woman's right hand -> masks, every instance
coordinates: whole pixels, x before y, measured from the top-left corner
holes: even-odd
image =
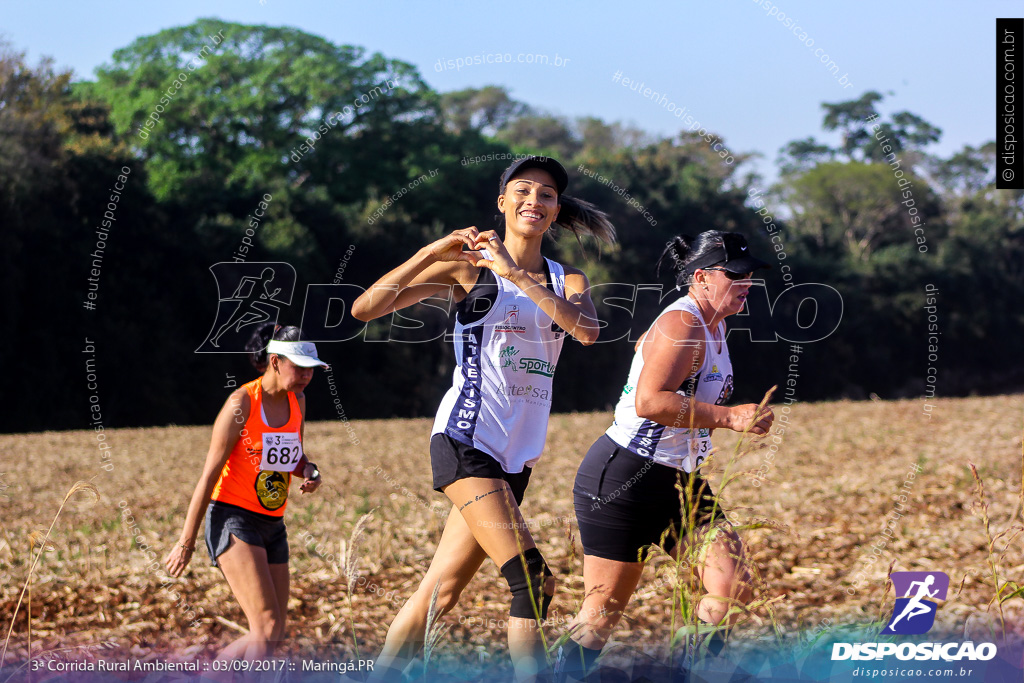
[[[774,419],[774,414],[771,408],[766,405],[758,412],[759,404],[745,404],[730,408],[730,420],[729,429],[739,432],[743,432],[749,429],[749,433],[760,436],[769,433]]]
[[[191,559],[194,549],[188,549],[178,542],[165,560],[165,566],[169,575],[176,578],[180,576],[189,563]]]
[[[439,239],[427,246],[427,251],[434,260],[439,262],[472,261],[463,249],[464,244],[474,248],[479,232],[475,226],[454,231],[448,235]]]

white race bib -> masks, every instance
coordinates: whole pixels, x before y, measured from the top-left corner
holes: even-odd
[[[705,460],[710,456],[712,449],[712,445],[709,428],[700,428],[696,430],[696,435],[691,437],[689,444],[689,469],[683,468],[688,472],[693,472]]]
[[[303,454],[298,432],[263,432],[263,445],[260,469],[283,472],[292,472],[300,461]]]

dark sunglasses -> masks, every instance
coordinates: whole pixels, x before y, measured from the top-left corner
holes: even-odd
[[[721,268],[705,268],[702,270],[711,270],[723,272],[730,280],[734,281],[751,279],[753,272],[743,273],[734,273]]]

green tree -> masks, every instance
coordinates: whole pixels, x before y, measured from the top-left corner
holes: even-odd
[[[907,210],[914,207],[922,222],[937,217],[941,211],[937,198],[929,189],[924,179],[909,175],[905,176],[914,188],[913,197],[905,199],[889,165],[853,161],[821,163],[784,184],[783,199],[793,214],[789,224],[796,233],[810,238],[817,249],[836,254],[845,254],[856,260],[866,261],[879,248],[890,244],[914,242],[914,223]]]
[[[917,115],[907,111],[896,112],[887,119],[879,114],[876,107],[885,97],[876,91],[867,91],[857,99],[833,103],[821,103],[825,111],[821,128],[830,132],[839,131],[843,142],[835,149],[817,142],[813,137],[790,142],[780,150],[779,165],[784,174],[802,173],[818,163],[831,159],[892,162],[896,156],[902,153],[906,155],[905,164],[914,168],[924,160],[924,148],[940,139],[942,131]]]
[[[63,137],[71,130],[72,122],[65,99],[71,72],[54,72],[52,60],[44,59],[35,69],[25,64],[25,55],[14,51],[9,44],[0,41],[0,195],[7,204],[12,204],[42,184],[52,184],[56,177],[54,173],[66,156]]]
[[[306,284],[330,282],[338,260],[352,244],[357,246],[345,282],[368,283],[399,255],[448,229],[478,223],[481,197],[493,198],[494,172],[459,164],[465,156],[496,147],[474,131],[454,137],[443,130],[438,95],[425,86],[413,66],[353,47],[342,47],[294,29],[230,24],[214,20],[204,20],[141,38],[114,54],[113,62],[99,70],[96,83],[76,83],[75,94],[83,101],[98,100],[108,104],[117,134],[125,137],[149,176],[147,185],[171,220],[177,241],[195,248],[175,269],[193,291],[164,293],[196,325],[189,337],[201,342],[214,311],[208,265],[232,258],[264,193],[273,196],[247,259],[289,261],[300,274],[294,310],[285,312],[284,321],[298,323]],[[352,343],[346,348],[354,381],[380,387],[373,409],[384,415],[419,413],[433,400],[433,385],[423,384],[388,393],[372,369],[384,362],[438,365],[445,350],[431,345],[380,345]],[[204,418],[203,407],[183,407],[190,421]],[[216,364],[208,358],[191,359],[211,373]],[[388,201],[384,216],[367,220]]]
[[[572,123],[565,118],[546,114],[530,113],[516,118],[509,122],[506,127],[497,133],[496,137],[498,141],[532,153],[549,155],[564,160],[573,160],[583,146],[573,129]]]
[[[457,134],[472,130],[491,136],[506,126],[514,119],[531,112],[527,104],[513,100],[506,88],[497,86],[486,86],[482,88],[471,88],[440,94],[440,101],[447,128]]]

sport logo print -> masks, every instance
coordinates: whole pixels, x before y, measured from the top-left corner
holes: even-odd
[[[926,633],[934,624],[939,601],[946,601],[949,585],[949,577],[943,572],[893,572],[891,579],[897,596],[892,617],[882,634],[916,635]]]
[[[296,279],[295,269],[289,264],[282,262],[245,263],[231,262],[221,262],[209,267],[216,280],[218,291],[218,309],[214,323],[204,342],[196,349],[196,353],[221,353],[244,352],[246,344],[252,333],[252,326],[267,322],[276,323],[282,307],[290,305]]]
[[[504,316],[502,321],[495,325],[495,331],[508,332],[525,333],[527,329],[525,325],[520,325],[518,320],[520,309],[518,305],[505,305]]]

